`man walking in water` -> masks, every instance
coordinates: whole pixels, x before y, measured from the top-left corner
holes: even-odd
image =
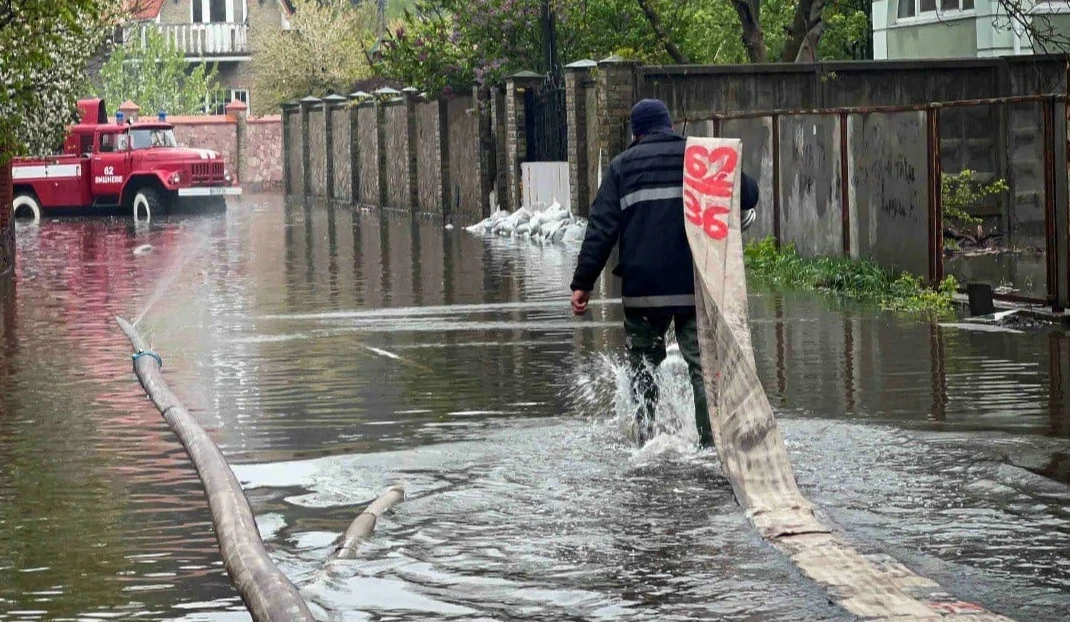
[[[700,445],[705,448],[713,444],[701,367],[694,292],[693,260],[685,231],[682,191],[686,139],[673,131],[669,110],[662,101],[646,98],[635,105],[631,112],[632,145],[612,161],[591,208],[588,227],[571,285],[573,313],[583,315],[587,310],[590,293],[614,246],[619,243],[619,264],[612,273],[621,278],[628,354],[633,376],[633,389],[640,406],[637,418],[640,445],[650,439],[658,393],[653,370],[666,359],[665,335],[671,322],[674,326],[681,353],[687,363],[694,396]],[[743,173],[741,180],[741,219],[744,230],[754,221],[759,192],[754,180]]]

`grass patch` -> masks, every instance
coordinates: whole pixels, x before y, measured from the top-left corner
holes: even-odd
[[[839,257],[823,257],[803,258],[790,243],[777,250],[775,239],[769,237],[759,241],[748,243],[744,249],[745,263],[749,277],[756,281],[770,285],[795,289],[824,291],[858,302],[878,305],[881,309],[897,311],[924,312],[941,315],[950,315],[953,310],[952,297],[959,285],[953,276],[947,276],[936,289],[929,288],[920,277],[907,273],[898,273],[885,269],[870,261]]]

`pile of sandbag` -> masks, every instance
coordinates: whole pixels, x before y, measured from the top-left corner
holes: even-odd
[[[469,232],[485,235],[497,235],[529,238],[536,241],[557,242],[582,241],[586,231],[587,220],[573,216],[568,210],[555,201],[551,206],[545,207],[535,204],[531,208],[523,207],[512,213],[506,210],[499,209],[490,216],[477,224],[466,228]]]

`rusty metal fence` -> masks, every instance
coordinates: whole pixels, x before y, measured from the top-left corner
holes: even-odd
[[[741,138],[744,146],[744,168],[758,180],[763,199],[758,221],[747,233],[751,239],[773,236],[779,243],[792,243],[803,255],[839,255],[872,259],[880,264],[924,276],[934,284],[953,274],[961,284],[976,282],[990,283],[1000,298],[1066,307],[1070,281],[1068,270],[1067,118],[1070,113],[1066,95],[1040,95],[901,106],[743,112],[678,119],[677,129],[687,135]],[[967,169],[973,186],[1004,182],[981,200],[965,204],[946,186]]]

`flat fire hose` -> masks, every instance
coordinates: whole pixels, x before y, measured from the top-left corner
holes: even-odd
[[[772,409],[756,371],[748,318],[747,288],[744,271],[739,202],[741,147],[740,140],[690,137],[687,142],[683,190],[687,237],[694,257],[699,340],[709,412],[717,455],[737,499],[762,537],[787,556],[808,577],[827,591],[831,600],[850,613],[865,619],[1004,621],[1011,619],[991,612],[978,605],[956,599],[935,582],[917,575],[890,556],[863,555],[816,517],[813,506],[800,492]]]

